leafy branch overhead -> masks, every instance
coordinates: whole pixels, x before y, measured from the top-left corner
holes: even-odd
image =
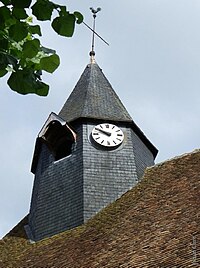
[[[38,21],[50,21],[53,29],[59,35],[67,37],[72,37],[76,23],[79,24],[83,22],[83,17],[81,13],[77,12],[71,13],[68,11],[66,6],[62,6],[48,0],[37,0],[36,2],[32,0],[1,0],[0,3],[0,77],[10,74],[7,83],[11,89],[21,94],[34,93],[41,96],[47,96],[50,86],[42,81],[42,71],[52,73],[56,70],[60,63],[59,57],[54,50],[42,46],[39,39],[42,34],[41,29],[39,25],[33,25],[33,16],[35,16]],[[31,16],[28,14],[32,13]]]

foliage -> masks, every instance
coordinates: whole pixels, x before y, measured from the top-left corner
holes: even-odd
[[[80,12],[69,13],[66,6],[62,6],[48,0],[1,0],[0,3],[0,77],[4,77],[7,73],[11,73],[7,82],[10,88],[15,91],[22,94],[34,93],[43,96],[47,96],[50,87],[42,81],[42,71],[53,73],[58,67],[60,62],[59,57],[54,50],[42,46],[39,39],[42,34],[41,29],[39,25],[33,25],[33,20],[32,16],[35,16],[38,21],[50,21],[53,29],[59,35],[67,37],[71,37],[74,33],[75,23],[81,24],[84,18]],[[31,16],[28,14],[32,12]]]

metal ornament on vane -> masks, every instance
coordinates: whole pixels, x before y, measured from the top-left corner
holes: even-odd
[[[101,8],[99,7],[95,10],[94,8],[90,7],[90,9],[93,14],[93,28],[92,28],[84,22],[82,23],[87,27],[93,32],[92,37],[92,48],[89,54],[91,58],[91,63],[94,63],[95,61],[95,53],[94,49],[95,43],[95,35],[99,38],[106,44],[109,46],[109,45],[95,30],[96,23],[95,18],[96,20],[96,15],[100,10],[101,12]]]

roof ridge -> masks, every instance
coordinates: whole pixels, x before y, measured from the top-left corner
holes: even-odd
[[[165,160],[158,163],[153,166],[147,167],[146,170],[153,169],[161,166],[165,164],[174,160],[177,160],[187,156],[189,156],[200,152],[200,149],[194,149],[193,151],[185,153],[179,155]]]
[[[92,62],[88,64],[86,68],[91,68],[89,69],[90,73],[90,74],[89,78],[91,75],[92,68],[91,70],[92,65],[94,65],[94,64],[98,66],[99,65],[95,62]],[[88,93],[88,89],[91,83],[91,79],[89,79],[86,92],[85,96],[85,100],[87,100]],[[87,105],[87,103],[86,105],[87,101],[84,101],[83,110],[82,108],[82,113],[80,114],[83,114]]]
[[[87,87],[86,85],[87,90],[85,90],[84,101],[84,105],[82,107],[81,114],[83,114],[85,109],[86,103],[85,99],[86,101],[87,99],[88,94],[88,90],[90,83],[90,79],[86,82],[88,82]],[[86,68],[90,68],[89,71],[91,76],[91,65],[96,63],[90,63],[88,64],[87,64]]]

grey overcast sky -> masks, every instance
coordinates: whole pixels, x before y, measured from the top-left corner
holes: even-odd
[[[106,46],[102,41],[96,38],[96,60],[138,126],[159,150],[159,154],[156,161],[157,163],[173,157],[199,148],[200,125],[199,121],[200,107],[200,0],[121,0],[114,1],[100,0],[54,0],[59,4],[66,4],[70,11],[80,10],[84,15],[86,23],[92,25],[92,16],[88,7],[101,7],[102,11],[98,14],[96,31],[109,42],[110,46]],[[52,75],[47,74],[43,77],[51,85],[50,94],[45,98],[32,95],[21,96],[10,90],[6,84],[5,78],[0,80],[0,120],[1,124],[0,141],[1,152],[0,157],[0,238],[4,235],[13,227],[28,213],[32,188],[33,176],[30,172],[30,168],[35,140],[40,129],[51,111],[58,112],[74,87],[85,67],[89,62],[89,54],[91,43],[91,32],[83,25],[77,26],[73,39],[66,39],[58,36],[48,27],[48,23],[43,23],[43,45],[56,49],[61,58],[61,67]]]

